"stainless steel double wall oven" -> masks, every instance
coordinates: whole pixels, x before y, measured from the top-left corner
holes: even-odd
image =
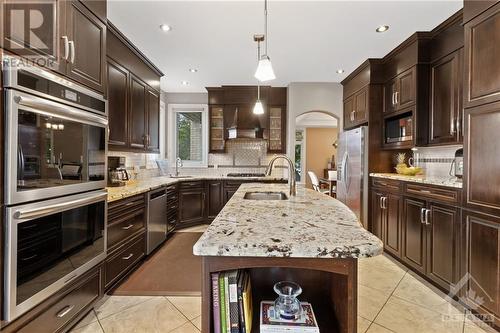
[[[5,180],[4,197],[5,263],[4,272],[5,318],[9,322],[24,313],[103,260],[106,254],[106,187],[107,117],[106,102],[103,96],[42,69],[24,63],[19,59],[7,56],[2,59],[2,68],[4,77],[5,143]]]

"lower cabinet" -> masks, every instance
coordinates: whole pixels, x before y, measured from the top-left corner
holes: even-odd
[[[207,181],[208,205],[208,218],[210,221],[214,219],[222,209],[224,205],[224,196],[223,181]]]
[[[182,228],[206,222],[206,189],[203,181],[194,181],[192,182],[184,182],[180,184],[179,197],[179,222],[176,228]]]
[[[491,321],[498,327],[500,327],[500,218],[472,211],[463,210],[461,237],[462,242],[461,265],[461,280],[463,301],[476,313],[483,317],[484,320]]]
[[[403,234],[402,260],[414,269],[422,273],[425,273],[425,268],[426,227],[423,221],[422,216],[426,206],[426,202],[424,201],[412,198],[405,198],[404,201]]]
[[[146,239],[144,231],[109,255],[106,260],[105,288],[108,288],[118,281],[145,256]]]
[[[401,254],[401,197],[395,194],[384,192],[376,189],[372,191],[372,232],[384,242],[384,250],[399,258]]]

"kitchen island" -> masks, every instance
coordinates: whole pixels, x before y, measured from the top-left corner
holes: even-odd
[[[304,292],[298,299],[312,303],[322,333],[342,332],[347,333],[356,332],[357,310],[357,258],[375,256],[382,253],[383,246],[381,241],[362,227],[354,213],[339,201],[323,194],[307,189],[298,189],[297,197],[288,196],[288,186],[280,184],[256,184],[252,183],[242,185],[193,247],[193,253],[198,256],[202,256],[202,333],[213,333],[211,273],[236,269],[247,269],[251,277],[254,308],[253,328],[251,332],[258,332],[258,311],[261,300],[273,300],[277,297],[273,290],[274,283],[284,280],[291,280],[302,286]],[[244,199],[246,192],[281,192],[287,194],[288,200],[254,200]]]

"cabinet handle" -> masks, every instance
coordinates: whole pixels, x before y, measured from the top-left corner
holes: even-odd
[[[133,253],[131,253],[127,256],[121,258],[124,260],[128,260],[132,258],[134,256]]]
[[[397,90],[395,93],[395,104],[397,105],[399,102],[398,97],[399,93]]]
[[[59,318],[63,318],[65,316],[74,309],[74,305],[70,305],[72,306],[67,306],[64,308],[59,312],[58,312],[56,316]]]
[[[427,194],[431,194],[432,192],[429,190],[419,190],[419,192]]]
[[[395,92],[393,92],[392,95],[392,105],[394,106],[396,104],[395,101]]]
[[[383,209],[383,197],[380,197],[379,204],[381,209]]]
[[[426,210],[425,208],[421,208],[421,214],[420,219],[421,217],[421,222],[422,224],[426,224],[425,219]]]
[[[384,197],[383,203],[384,205],[384,209],[387,209],[387,197]]]
[[[456,128],[457,136],[460,136],[461,130],[461,121],[459,117],[457,117],[456,120]]]
[[[429,221],[431,211],[428,209],[426,209],[425,212],[425,223],[426,225],[430,225],[431,223]]]
[[[124,227],[121,228],[124,230],[128,230],[134,226],[134,224],[129,224],[128,226]]]
[[[69,41],[67,36],[62,36],[61,38],[63,39],[64,43],[64,57],[62,57],[66,60],[68,60],[69,54]]]
[[[75,42],[73,41],[69,41],[68,43],[70,47],[71,53],[70,57],[70,61],[73,65],[74,64],[75,56]]]

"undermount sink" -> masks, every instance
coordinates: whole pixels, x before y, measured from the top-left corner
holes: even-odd
[[[186,175],[180,175],[176,176],[174,175],[170,175],[169,178],[190,178],[194,176]]]
[[[282,192],[246,192],[243,198],[249,200],[288,200],[288,198],[286,194]]]

